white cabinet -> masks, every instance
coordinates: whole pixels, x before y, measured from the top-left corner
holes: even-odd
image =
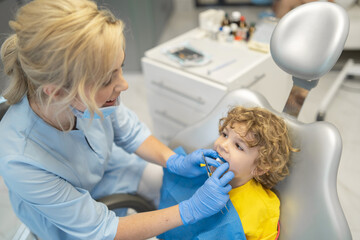
[[[225,86],[207,81],[201,78],[146,58],[142,59],[144,75],[146,82],[148,102],[151,116],[153,120],[154,135],[166,143],[181,129],[198,121],[208,113],[225,94],[227,90]]]
[[[154,135],[166,144],[179,131],[187,126],[192,125],[205,117],[228,92],[238,88],[247,87],[262,93],[277,110],[281,111],[289,94],[292,82],[289,77],[278,68],[269,54],[249,50],[245,43],[219,43],[204,36],[201,30],[195,29],[168,42],[158,46],[146,52],[142,60],[143,71],[146,83],[150,113],[153,120]],[[167,57],[163,52],[165,48],[184,43],[184,41],[211,57],[212,61],[208,65],[193,67],[182,67]],[[221,68],[209,74],[209,70],[230,61],[228,66]]]

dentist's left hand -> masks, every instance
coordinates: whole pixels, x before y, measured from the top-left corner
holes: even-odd
[[[190,199],[183,201],[179,203],[179,207],[180,215],[184,225],[191,224],[217,213],[225,206],[229,199],[229,191],[233,188],[228,184],[234,177],[234,173],[230,171],[226,172],[229,167],[229,163],[224,163],[218,168],[214,172],[211,177],[207,179],[203,185],[198,189]]]
[[[199,149],[188,155],[184,156],[176,154],[169,157],[166,163],[168,170],[173,173],[186,177],[196,177],[203,174],[206,174],[206,170],[205,167],[200,167],[200,163],[204,163],[203,157],[203,153],[209,165],[217,167],[220,165],[215,159],[219,156],[217,152],[211,149]]]

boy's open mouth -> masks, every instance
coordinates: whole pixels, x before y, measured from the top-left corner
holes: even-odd
[[[228,162],[219,154],[217,159],[215,160],[219,159],[221,162],[219,163],[223,163]]]

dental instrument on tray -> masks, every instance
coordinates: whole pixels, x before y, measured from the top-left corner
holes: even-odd
[[[236,62],[237,60],[238,59],[233,59],[229,61],[228,61],[217,66],[211,69],[208,69],[207,74],[209,75],[216,71],[228,66]]]
[[[206,160],[206,159],[203,153],[202,152],[204,163],[205,161],[205,166],[207,173],[208,177],[210,178],[212,174],[212,172],[210,167],[207,161]],[[225,207],[228,212],[230,211],[228,209],[225,203]],[[223,214],[222,210],[221,213]]]

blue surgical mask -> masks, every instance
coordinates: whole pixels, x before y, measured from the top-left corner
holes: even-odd
[[[104,118],[105,118],[114,112],[116,109],[120,104],[120,99],[119,97],[116,101],[116,102],[115,106],[112,106],[100,108],[99,109],[102,113]],[[83,112],[71,106],[70,106],[72,111],[77,118],[82,119],[91,119],[91,114],[89,110],[87,109]],[[100,118],[102,117],[95,112],[94,113],[93,119],[102,119]]]

